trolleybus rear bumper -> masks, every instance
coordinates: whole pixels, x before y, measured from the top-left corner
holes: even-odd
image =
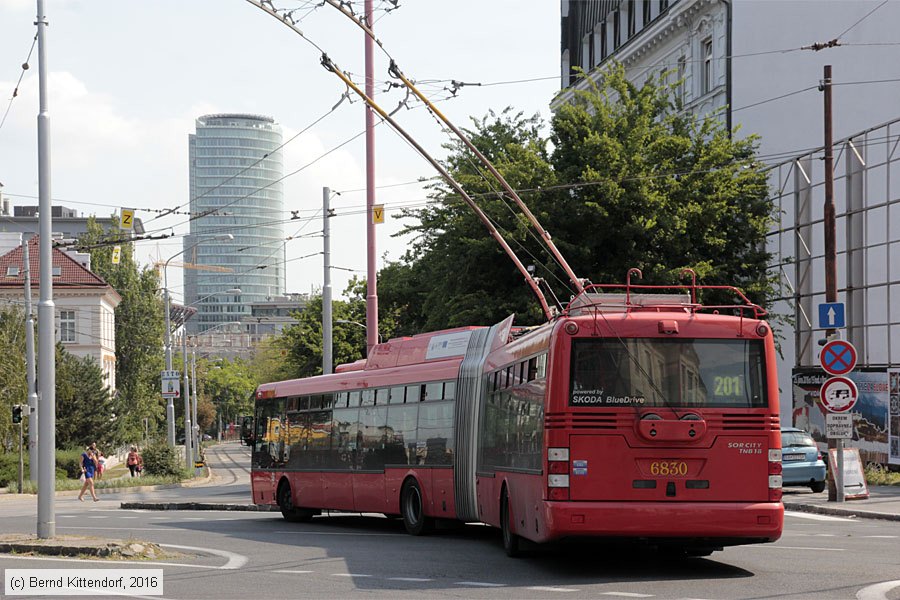
[[[569,537],[618,537],[664,539],[718,539],[722,545],[775,541],[781,537],[785,507],[779,502],[751,503],[718,502],[714,503],[690,502],[667,503],[653,502],[548,502],[544,503],[544,518],[548,528],[540,537],[545,541]]]

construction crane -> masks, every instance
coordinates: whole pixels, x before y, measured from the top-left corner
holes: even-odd
[[[203,265],[185,262],[169,262],[169,266],[187,269],[212,271],[217,272],[233,272],[233,268],[211,265]],[[153,263],[155,267],[162,276],[161,270],[166,263],[163,261],[157,261]]]

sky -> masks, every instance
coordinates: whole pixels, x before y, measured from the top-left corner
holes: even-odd
[[[109,215],[122,207],[135,208],[149,233],[188,233],[185,214],[156,218],[155,210],[179,207],[188,211],[188,135],[194,131],[196,118],[209,113],[242,112],[272,116],[283,128],[285,141],[327,113],[326,117],[283,148],[285,174],[300,170],[284,181],[284,219],[295,210],[300,218],[285,224],[285,236],[313,235],[321,230],[322,187],[341,192],[332,199],[332,286],[338,295],[352,276],[365,277],[365,144],[363,135],[333,151],[365,128],[362,102],[345,100],[331,113],[346,89],[338,78],[321,68],[319,51],[291,30],[245,0],[158,0],[151,3],[115,0],[47,0],[47,53],[53,202],[86,214]],[[456,96],[441,103],[441,110],[458,126],[508,106],[548,118],[550,100],[559,87],[559,2],[547,0],[523,3],[519,0],[400,0],[398,9],[387,12],[388,0],[375,0],[378,36],[405,74],[436,98],[447,98],[448,80],[497,85],[463,87]],[[13,205],[37,205],[37,165],[38,61],[35,47],[15,98],[9,103],[35,35],[35,0],[0,0],[0,118],[10,108],[0,132],[0,183]],[[401,257],[411,239],[393,236],[402,228],[398,207],[419,203],[427,197],[420,184],[404,185],[435,174],[430,166],[385,125],[376,127],[376,202],[386,206],[386,223],[377,227],[378,268]],[[360,83],[364,71],[362,31],[330,5],[309,11],[311,0],[273,0],[276,8],[298,8],[299,29]],[[322,287],[322,237],[305,237],[287,242],[287,292],[310,292]],[[425,109],[399,111],[395,117],[434,157],[445,156],[442,144],[450,140]],[[144,264],[170,257],[182,249],[181,237],[137,243],[137,258]],[[378,85],[376,98],[388,111],[397,107],[404,94]],[[387,80],[387,57],[376,50],[375,77],[380,82]],[[168,278],[176,299],[182,290],[180,270],[170,268]]]

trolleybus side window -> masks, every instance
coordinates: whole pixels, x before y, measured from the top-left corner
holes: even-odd
[[[411,403],[420,401],[421,393],[421,385],[411,385],[406,387],[406,403]]]
[[[428,465],[449,465],[453,463],[454,443],[454,401],[441,401],[439,402],[424,402],[419,405],[417,445],[417,463]]]
[[[404,404],[405,388],[401,386],[390,388],[389,404]]]
[[[424,389],[425,393],[423,399],[423,400],[428,401],[440,400],[443,396],[442,392],[443,386],[443,382],[434,382],[432,383],[428,383],[424,385]]]
[[[358,468],[364,470],[380,470],[384,468],[385,460],[383,449],[387,418],[388,406],[364,406],[360,409],[359,424],[361,434],[359,451]]]
[[[359,444],[359,408],[354,408],[333,409],[331,450],[333,454],[332,460],[336,469],[356,469],[357,455]]]
[[[350,408],[360,406],[360,391],[351,391],[349,393],[347,406]]]
[[[456,381],[448,381],[444,383],[444,391],[443,398],[447,400],[451,400],[455,399]]]
[[[346,408],[348,403],[348,399],[349,393],[347,392],[338,392],[335,396],[334,408]]]
[[[361,406],[373,406],[375,403],[375,390],[371,389],[364,389],[361,393]]]
[[[417,435],[417,423],[420,404],[416,402],[411,404],[391,405],[388,410],[386,427],[385,456],[384,460],[386,465],[411,465],[416,463]]]
[[[390,391],[389,388],[381,388],[374,391],[376,396],[375,401],[375,405],[387,405]]]

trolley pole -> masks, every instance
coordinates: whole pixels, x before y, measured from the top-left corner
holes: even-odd
[[[824,209],[825,282],[826,302],[832,303],[837,301],[836,224],[836,212],[834,198],[833,155],[832,100],[832,65],[825,65],[821,87],[824,103],[824,192],[825,196]],[[833,486],[829,485],[829,501],[844,502],[843,439],[828,439],[829,452],[833,447],[836,451],[837,467],[832,479]],[[836,329],[828,329],[825,336],[830,339],[836,334]]]
[[[39,215],[40,297],[38,307],[38,343],[40,407],[38,466],[38,511],[37,534],[40,539],[49,539],[55,537],[55,447],[56,443],[55,368],[55,305],[53,299],[52,260],[52,216],[49,113],[48,107],[46,49],[46,31],[48,23],[44,10],[44,0],[37,0],[37,13],[36,20],[38,40],[39,84],[38,147],[39,193]]]
[[[322,298],[323,308],[322,314],[323,324],[323,374],[331,374],[333,370],[333,335],[332,302],[330,243],[330,191],[329,187],[323,187],[323,248],[324,278]]]
[[[185,465],[187,470],[193,472],[192,438],[193,436],[192,430],[191,415],[191,399],[189,383],[188,359],[187,354],[187,342],[186,319],[183,319],[182,345],[183,363],[183,390],[184,406],[184,428],[185,438],[184,442],[185,460]]]

